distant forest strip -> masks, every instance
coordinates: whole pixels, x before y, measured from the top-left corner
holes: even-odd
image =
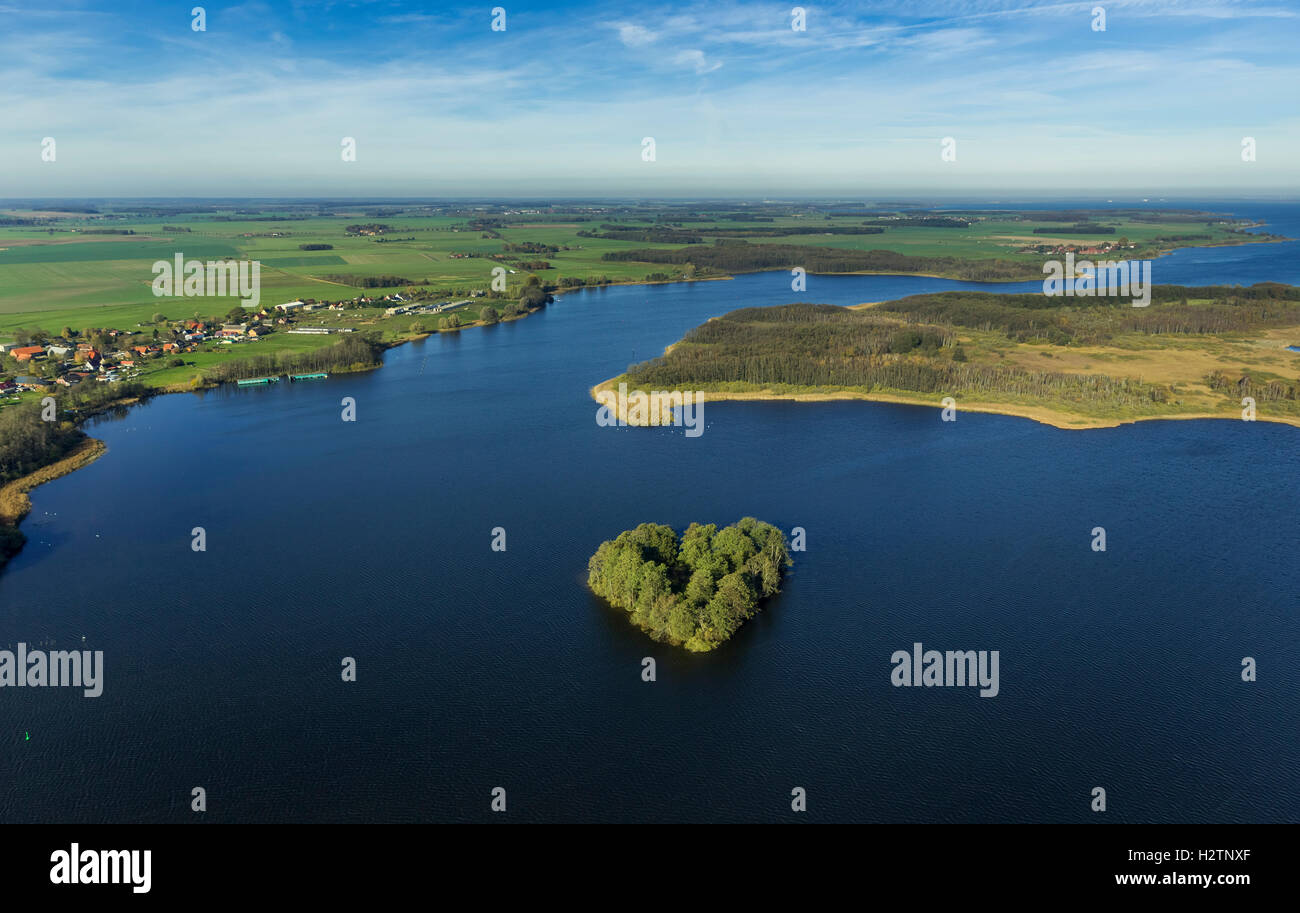
[[[427,280],[415,282],[407,278],[392,275],[364,276],[332,274],[321,277],[328,281],[357,288],[383,288],[427,284]]]
[[[383,348],[377,340],[368,336],[353,334],[334,344],[304,352],[282,352],[219,363],[203,371],[204,380],[217,383],[243,379],[297,373],[361,370],[379,365]]]
[[[1071,226],[1049,227],[1038,227],[1031,230],[1035,234],[1045,235],[1080,234],[1096,235],[1101,234],[1106,235],[1115,234],[1116,228],[1092,223],[1080,223]]]
[[[960,258],[911,256],[884,250],[865,251],[789,244],[750,244],[742,240],[673,249],[634,249],[604,253],[603,260],[696,265],[700,268],[729,273],[800,267],[814,273],[884,272],[947,275],[970,280],[1008,280],[1032,278],[1042,274],[1036,265],[996,259],[974,261]]]
[[[601,226],[602,232],[578,231],[579,236],[608,240],[631,241],[646,243],[700,244],[707,238],[762,238],[792,236],[833,235],[869,235],[883,233],[884,227],[825,224],[766,228],[703,228],[686,231],[658,227],[642,229],[611,225]]]
[[[1034,222],[1088,222],[1100,218],[1107,218],[1133,221],[1189,223],[1204,223],[1223,221],[1231,221],[1220,215],[1204,211],[1194,210],[1105,209],[1099,210],[1042,210],[1008,211],[1007,215]]]
[[[878,219],[865,222],[865,226],[904,227],[922,227],[933,228],[937,227],[952,228],[967,228],[974,224],[972,220],[953,217],[914,217],[909,216],[891,219]]]
[[[1040,294],[1001,294],[961,291],[912,296],[880,305],[874,311],[899,316],[911,323],[935,324],[1001,332],[1017,342],[1043,342],[1059,345],[1101,345],[1119,334],[1135,332],[1146,334],[1207,334],[1243,331],[1300,324],[1300,288],[1267,283],[1249,287],[1213,287],[1153,286],[1151,307],[1133,308],[1127,299],[1107,297],[1050,297]]]

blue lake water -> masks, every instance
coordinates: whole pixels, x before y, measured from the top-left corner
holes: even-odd
[[[324,381],[161,398],[90,428],[110,449],[97,463],[36,491],[27,547],[0,578],[0,648],[21,642],[105,651],[104,695],[90,700],[71,688],[0,691],[0,821],[192,821],[190,789],[206,788],[209,821],[404,821],[488,819],[491,788],[506,787],[511,820],[787,820],[792,787],[808,789],[808,819],[890,821],[1293,821],[1300,817],[1298,429],[1263,422],[1175,421],[1082,432],[976,413],[942,424],[935,409],[867,403],[718,403],[705,406],[706,431],[598,428],[588,387],[656,353],[704,320],[738,307],[806,300],[848,304],[971,284],[913,277],[810,277],[807,293],[793,296],[785,272],[726,281],[582,291],[525,320],[392,349],[382,370]],[[722,649],[700,657],[654,643],[584,590],[586,560],[600,541],[642,521],[729,523],[747,514],[808,535],[781,595]],[[1180,252],[1156,263],[1158,283],[1300,282],[1293,244]],[[890,655],[918,641],[930,648],[1000,651],[1000,695],[985,700],[970,688],[892,688]],[[1271,229],[1300,237],[1296,207],[1270,209]],[[1088,810],[1094,786],[1108,791],[1105,816]],[[1258,682],[1240,680],[1244,656],[1258,660]],[[342,397],[356,398],[357,422],[340,421]],[[1090,549],[1092,527],[1107,528],[1108,551]],[[358,681],[340,680],[343,656],[357,659]],[[207,529],[208,551],[190,551],[194,526]],[[657,658],[658,681],[640,680],[644,656]],[[508,533],[504,554],[488,547],[496,526]]]

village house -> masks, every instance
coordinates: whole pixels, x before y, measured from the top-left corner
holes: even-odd
[[[9,353],[19,362],[26,362],[38,358],[43,358],[45,355],[45,349],[41,346],[24,346],[12,349]]]

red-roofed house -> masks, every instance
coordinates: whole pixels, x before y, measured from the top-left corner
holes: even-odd
[[[37,356],[41,356],[45,354],[45,349],[41,346],[26,346],[11,350],[10,354],[19,362],[28,361]]]

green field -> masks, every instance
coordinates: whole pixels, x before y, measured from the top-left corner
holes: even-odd
[[[400,292],[453,299],[491,288],[493,267],[507,268],[507,291],[458,312],[465,322],[476,320],[479,307],[516,300],[531,275],[548,289],[564,286],[564,279],[619,283],[722,275],[716,268],[602,258],[615,252],[684,249],[687,235],[709,245],[739,237],[747,244],[805,245],[854,251],[892,251],[915,257],[942,257],[1024,264],[1026,278],[1035,276],[1045,255],[1018,249],[1058,238],[1052,230],[1079,222],[1079,216],[1048,223],[1037,217],[983,212],[911,213],[910,218],[938,215],[972,220],[967,227],[947,227],[891,222],[878,234],[840,234],[824,229],[860,229],[874,214],[832,215],[811,205],[767,206],[755,214],[728,217],[683,205],[657,207],[572,205],[541,212],[518,212],[499,205],[463,210],[403,205],[383,211],[363,206],[322,215],[306,204],[254,211],[192,205],[171,213],[109,205],[94,214],[65,214],[9,209],[0,215],[0,341],[19,331],[58,332],[97,327],[131,331],[148,340],[156,313],[170,320],[222,318],[237,301],[232,297],[154,297],[152,263],[180,255],[193,260],[258,260],[262,306],[298,299],[345,301]],[[1219,222],[1208,214],[1168,214],[1158,218],[1092,213],[1085,220],[1113,229],[1113,233],[1061,235],[1060,239],[1082,246],[1125,238],[1138,247],[1123,256],[1151,256],[1179,244],[1158,239],[1193,234],[1198,245],[1265,240],[1237,232],[1242,223]],[[184,368],[150,362],[145,382],[158,386],[185,383],[211,363],[270,350],[295,350],[328,344],[337,338],[276,333],[258,342],[187,353]],[[357,308],[342,312],[315,312],[308,323],[378,332],[386,342],[411,337],[412,317],[383,318],[379,308]],[[608,228],[626,232],[675,231],[670,242],[579,235],[607,233]],[[379,237],[347,231],[348,225],[386,225]],[[554,252],[508,251],[508,244],[556,247]],[[377,276],[405,280],[390,287],[364,287]],[[302,250],[303,245],[331,245],[329,250]],[[437,329],[437,317],[423,320],[426,329]]]
[[[190,259],[249,259],[261,261],[263,302],[274,303],[300,298],[339,299],[394,290],[360,288],[330,280],[328,276],[393,276],[458,291],[489,287],[494,262],[483,257],[453,258],[451,253],[501,254],[506,244],[528,242],[564,248],[554,253],[516,255],[525,261],[546,260],[552,268],[535,271],[543,283],[557,283],[560,277],[605,278],[615,282],[637,281],[664,270],[663,264],[601,260],[604,253],[642,248],[676,248],[682,245],[583,237],[577,231],[615,222],[625,228],[649,228],[655,222],[618,213],[582,216],[589,221],[567,221],[564,214],[492,217],[505,225],[486,234],[468,227],[469,215],[366,215],[362,213],[276,221],[273,211],[245,221],[215,221],[209,213],[143,219],[128,211],[91,217],[71,216],[37,227],[0,227],[0,335],[22,325],[56,331],[64,325],[135,325],[159,311],[172,318],[227,311],[225,299],[153,297],[151,263],[171,259],[178,251]],[[1030,271],[1043,255],[1016,251],[1017,247],[1054,237],[1033,235],[1031,230],[1054,225],[983,214],[969,228],[887,227],[883,233],[854,235],[800,234],[772,238],[750,237],[749,243],[802,244],[854,250],[889,250],[913,256],[1021,260]],[[1211,236],[1194,244],[1241,242],[1225,225],[1098,219],[1116,230],[1113,235],[1071,235],[1067,239],[1084,245],[1122,237],[1157,249],[1157,236],[1192,233]],[[727,232],[860,224],[862,219],[831,218],[817,212],[792,212],[762,221],[718,220],[679,223],[680,231],[715,232],[704,240],[709,244]],[[386,237],[412,240],[383,241],[345,232],[346,225],[376,221],[392,226]],[[136,231],[134,236],[80,234],[106,228]],[[332,251],[301,251],[300,244],[332,244]],[[512,288],[523,285],[523,271],[508,277]],[[166,232],[163,226],[189,228],[188,232]]]

